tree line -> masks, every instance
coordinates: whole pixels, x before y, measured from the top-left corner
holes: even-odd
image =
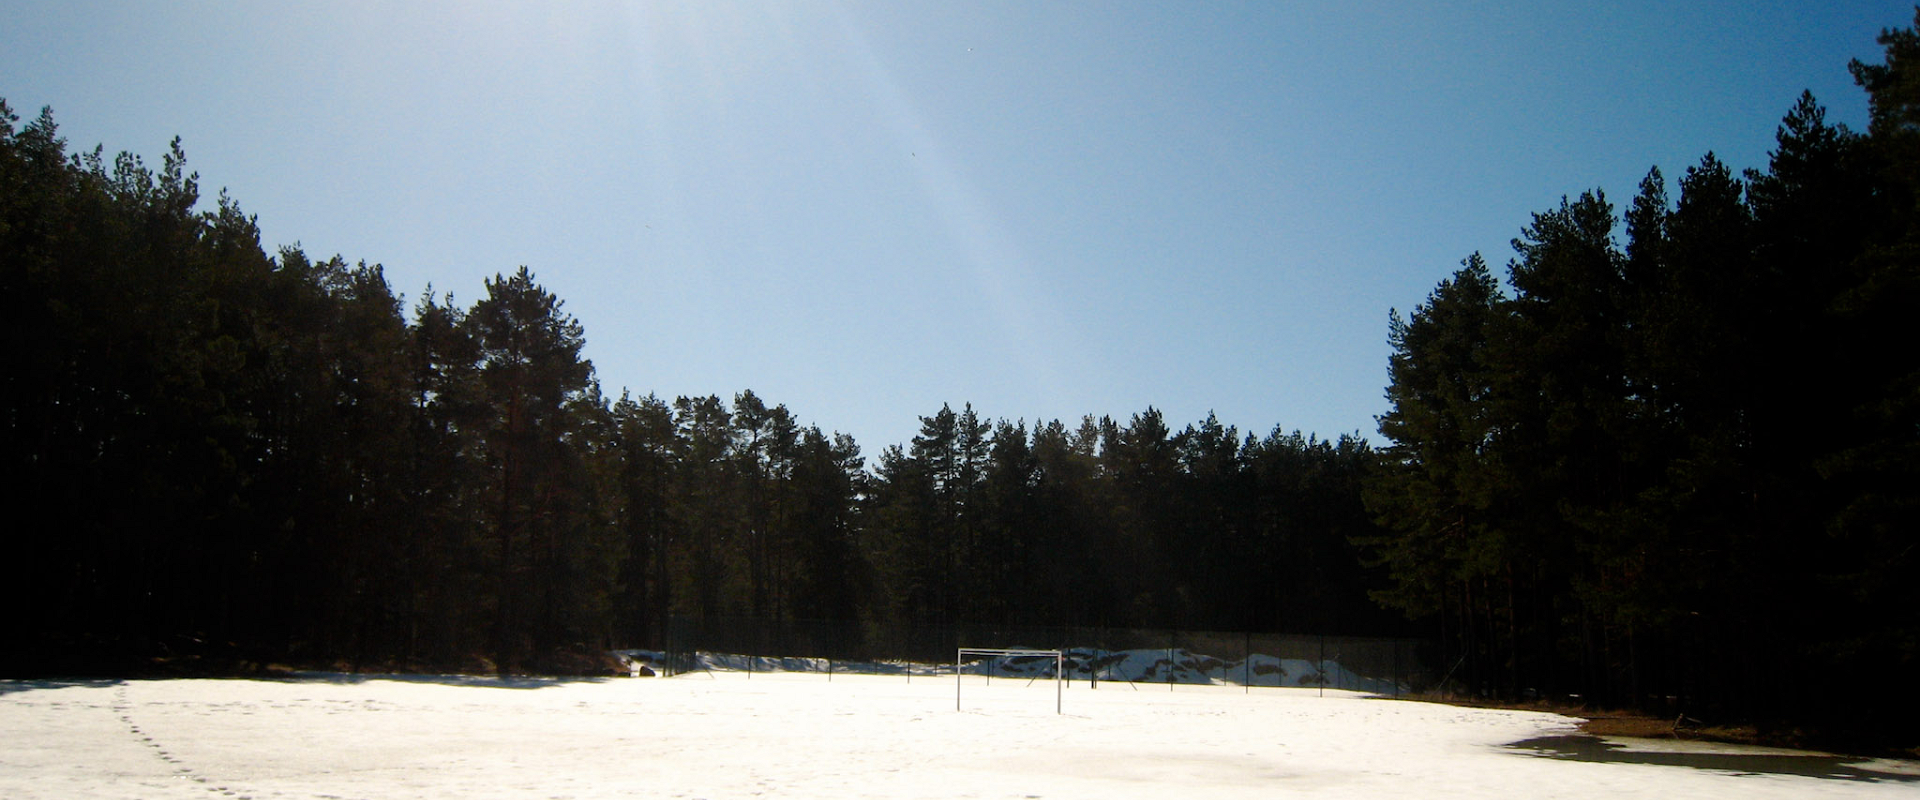
[[[1738,173],[1709,153],[1670,186],[1657,168],[1622,209],[1595,189],[1534,216],[1514,242],[1504,288],[1477,253],[1406,317],[1392,314],[1389,400],[1381,467],[1367,485],[1367,503],[1387,530],[1367,550],[1394,578],[1378,598],[1424,620],[1446,644],[1448,666],[1478,694],[1503,697],[1576,694],[1601,705],[1663,708],[1711,720],[1745,719],[1885,733],[1920,709],[1901,689],[1876,687],[1877,676],[1920,675],[1920,561],[1914,524],[1920,474],[1920,360],[1911,319],[1920,297],[1920,60],[1920,37],[1911,29],[1884,32],[1885,63],[1850,65],[1871,102],[1866,133],[1831,124],[1811,94],[1804,94],[1780,123],[1766,169]]]
[[[1353,539],[1375,529],[1359,497],[1360,482],[1376,458],[1367,442],[1351,435],[1331,441],[1275,430],[1263,437],[1242,434],[1212,417],[1174,432],[1156,408],[1135,414],[1125,423],[1087,416],[1072,428],[1057,420],[1033,425],[1004,419],[990,424],[969,406],[928,416],[908,447],[891,446],[880,455],[867,491],[864,543],[876,584],[871,606],[880,617],[917,623],[980,622],[1010,624],[1378,634],[1400,629],[1396,620],[1365,599],[1373,578],[1361,566]]]
[[[304,663],[512,670],[576,670],[610,646],[658,646],[668,616],[1215,627],[1343,632],[1397,624],[1365,597],[1369,586],[1349,537],[1372,528],[1357,487],[1375,457],[1362,439],[1243,435],[1211,418],[1176,432],[1151,408],[1122,424],[1091,416],[1074,425],[984,419],[969,407],[929,414],[912,443],[885,448],[871,468],[850,436],[830,434],[747,390],[729,397],[605,396],[583,351],[585,329],[525,267],[484,281],[484,296],[467,306],[429,288],[408,308],[378,266],[261,247],[257,223],[223,192],[207,211],[177,138],[155,171],[133,154],[69,153],[49,109],[25,124],[0,102],[0,297],[15,356],[4,376],[5,487],[13,514],[0,584],[14,615],[13,670],[122,652],[182,657],[225,648]]]

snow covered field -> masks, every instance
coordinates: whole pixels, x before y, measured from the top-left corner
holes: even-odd
[[[1709,798],[1920,797],[1912,763],[1866,765],[1907,775],[1820,768],[1833,778],[1673,766],[1630,757],[1594,764],[1506,746],[1512,742],[1571,733],[1574,721],[1550,714],[1468,709],[1314,689],[1072,684],[1061,714],[1054,714],[1054,686],[1047,681],[966,678],[965,711],[955,711],[955,679],[900,676],[720,673],[656,679],[498,681],[478,678],[314,676],[296,680],[0,681],[0,798],[685,798],[798,797],[1076,798],[1259,797],[1389,798],[1414,797]]]

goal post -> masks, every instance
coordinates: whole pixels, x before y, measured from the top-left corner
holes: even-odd
[[[1053,676],[1056,687],[1056,714],[1063,713],[1063,691],[1065,679],[1064,662],[1064,651],[1058,650],[1011,648],[962,648],[957,649],[954,670],[956,677],[956,712],[962,709],[962,688],[964,684],[964,669],[969,656],[993,660],[1016,657],[1053,659]],[[991,680],[991,671],[987,677]]]

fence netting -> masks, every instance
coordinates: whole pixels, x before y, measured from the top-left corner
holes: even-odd
[[[1062,650],[1069,680],[1126,682],[1136,686],[1226,685],[1251,687],[1296,687],[1353,690],[1395,696],[1426,691],[1434,682],[1434,670],[1424,656],[1430,650],[1414,639],[1203,631],[974,625],[898,626],[856,622],[677,617],[669,621],[664,648],[647,653],[655,668],[668,676],[706,670],[754,673],[856,673],[897,675],[906,679],[951,673],[957,649],[982,647]]]

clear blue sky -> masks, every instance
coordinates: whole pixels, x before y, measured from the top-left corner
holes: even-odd
[[[1878,60],[1877,33],[1912,23],[1911,2],[1513,3],[733,2],[23,2],[0,6],[0,92],[24,118],[50,104],[72,148],[138,152],[152,164],[178,134],[209,200],[223,186],[260,222],[267,248],[299,242],[310,255],[381,263],[411,307],[428,284],[470,305],[487,277],[527,265],[587,328],[588,353],[609,396],[757,393],[809,423],[855,435],[869,457],[912,438],[921,416],[968,402],[989,419],[1126,418],[1152,404],[1178,429],[1213,412],[1243,432],[1361,433],[1375,440],[1386,377],[1388,309],[1410,309],[1475,250],[1499,268],[1528,215],[1592,187],[1623,205],[1651,165],[1673,178],[1711,149],[1735,168],[1763,167],[1779,117],[1809,88],[1837,121],[1863,128],[1866,102],[1845,71],[1849,58]]]

